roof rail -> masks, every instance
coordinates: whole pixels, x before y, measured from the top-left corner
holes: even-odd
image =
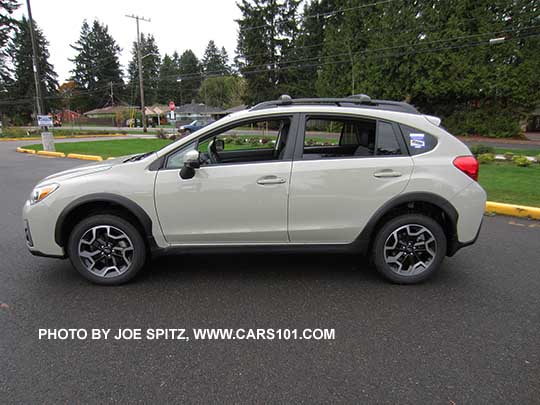
[[[420,114],[420,112],[412,105],[405,102],[401,102],[384,100],[372,100],[369,96],[362,94],[353,95],[345,98],[302,98],[294,99],[284,93],[279,99],[260,103],[252,107],[249,111],[253,111],[282,106],[295,105],[334,105],[346,107],[353,107],[368,108],[386,110],[416,114]]]

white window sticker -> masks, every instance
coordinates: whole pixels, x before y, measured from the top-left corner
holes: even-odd
[[[425,134],[421,133],[411,133],[410,136],[410,145],[412,148],[419,149],[425,148]]]

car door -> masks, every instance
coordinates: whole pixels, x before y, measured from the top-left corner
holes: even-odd
[[[221,153],[224,163],[212,163],[204,164],[196,170],[193,178],[185,180],[179,177],[182,150],[170,155],[167,161],[172,162],[157,173],[155,186],[155,199],[157,212],[162,230],[167,241],[172,244],[251,244],[288,243],[287,224],[287,210],[288,192],[292,162],[292,150],[286,152],[288,142],[278,151],[278,134],[275,125],[275,120],[288,120],[290,124],[294,117],[289,116],[255,121],[248,124],[240,123],[235,127],[217,131],[210,136],[203,135],[192,145],[183,149],[199,147],[203,156],[209,138],[222,137],[226,147]],[[290,135],[296,126],[289,125],[287,135]],[[268,124],[270,121],[272,128],[260,124]]]
[[[294,158],[289,195],[289,235],[292,243],[350,243],[358,236],[367,222],[379,207],[404,190],[412,172],[413,164],[395,124],[391,123],[367,119],[358,120],[339,116],[304,116],[301,120]]]

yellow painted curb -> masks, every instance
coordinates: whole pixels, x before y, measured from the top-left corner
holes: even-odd
[[[104,159],[100,156],[94,155],[88,155],[71,153],[67,155],[67,158],[79,159],[86,160],[98,161],[102,161]]]
[[[36,151],[31,149],[26,149],[18,147],[16,150],[17,152],[33,154],[36,154]]]
[[[56,157],[65,157],[65,154],[61,152],[46,151],[40,150],[36,152],[38,153],[36,154],[41,155]]]
[[[486,212],[492,212],[498,214],[511,216],[518,217],[525,217],[540,220],[540,207],[534,207],[518,205],[500,203],[488,201],[486,204]]]

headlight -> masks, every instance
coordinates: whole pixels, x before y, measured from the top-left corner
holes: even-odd
[[[42,200],[59,188],[59,184],[53,183],[54,184],[50,184],[39,187],[34,188],[30,196],[30,202],[31,204],[35,204]]]

